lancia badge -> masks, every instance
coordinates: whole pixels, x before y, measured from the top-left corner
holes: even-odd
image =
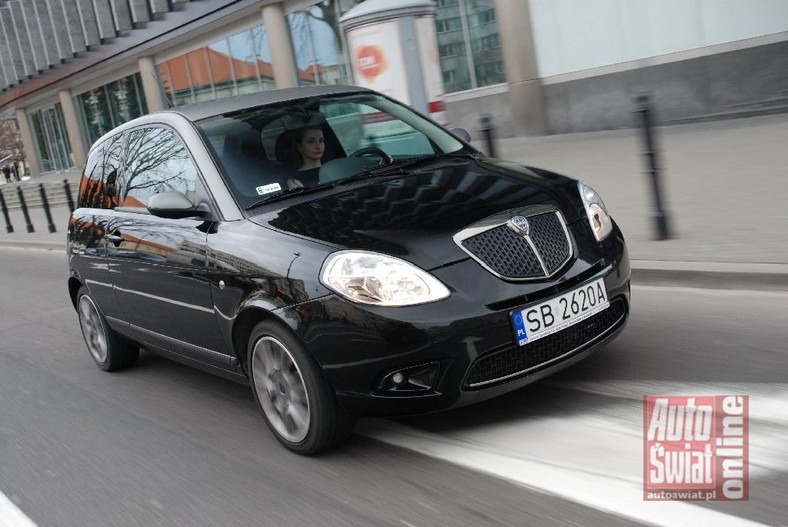
[[[507,225],[516,233],[524,237],[529,235],[530,226],[528,221],[525,217],[517,215],[513,217],[508,221]]]

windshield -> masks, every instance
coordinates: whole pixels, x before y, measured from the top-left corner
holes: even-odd
[[[376,94],[364,93],[350,95],[317,97],[251,108],[230,114],[206,119],[197,123],[220,161],[230,187],[243,207],[253,206],[263,201],[312,188],[331,185],[390,166],[413,164],[412,160],[461,151],[465,145],[445,130],[404,106]]]

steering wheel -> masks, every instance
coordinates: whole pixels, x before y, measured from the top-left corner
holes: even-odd
[[[362,148],[349,155],[352,157],[360,157],[371,154],[375,155],[381,158],[382,162],[382,165],[386,166],[391,164],[392,158],[381,149],[375,146]]]

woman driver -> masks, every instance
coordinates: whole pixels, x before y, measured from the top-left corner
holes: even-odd
[[[288,181],[288,187],[292,188],[316,185],[318,182],[318,175],[322,162],[322,158],[325,152],[325,143],[322,129],[318,127],[311,128],[303,128],[296,131],[295,138],[295,148],[301,162],[297,169],[299,171],[298,178],[293,178]]]

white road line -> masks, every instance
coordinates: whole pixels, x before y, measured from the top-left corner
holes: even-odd
[[[590,507],[651,525],[663,526],[688,525],[713,525],[717,527],[743,527],[764,525],[743,518],[722,513],[686,502],[643,502],[642,487],[634,482],[624,479],[584,472],[532,459],[526,459],[484,449],[482,445],[460,441],[386,421],[370,421],[359,424],[357,432],[389,444],[412,450],[462,466],[553,494]],[[594,448],[589,444],[589,456]]]
[[[750,396],[750,478],[765,478],[774,472],[788,469],[788,453],[783,449],[784,439],[788,434],[788,411],[784,403],[788,395],[788,384],[734,383],[684,383],[657,381],[546,382],[556,387],[613,397],[598,411],[590,411],[581,415],[549,414],[518,419],[514,417],[494,423],[464,427],[456,426],[438,434],[384,420],[361,421],[356,429],[359,434],[567,498],[573,501],[649,524],[662,525],[712,525],[719,526],[760,525],[740,517],[728,515],[690,502],[647,502],[643,500],[642,479],[643,434],[642,427],[642,395],[690,395],[745,394]]]
[[[29,518],[8,498],[0,491],[0,527],[37,527],[35,523]]]

